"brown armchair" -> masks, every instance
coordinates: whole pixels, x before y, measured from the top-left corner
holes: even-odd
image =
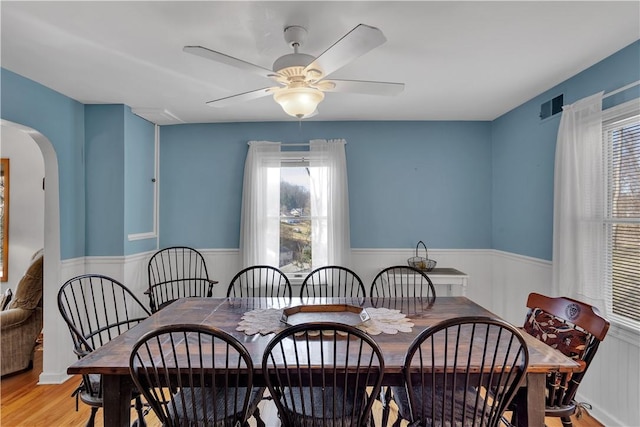
[[[0,312],[0,329],[1,341],[0,352],[1,376],[15,373],[30,369],[33,365],[33,357],[36,341],[43,327],[42,299],[43,287],[43,256],[41,255],[34,259],[19,283],[15,293],[7,309]]]

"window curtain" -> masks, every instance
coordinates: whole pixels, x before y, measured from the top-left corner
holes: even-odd
[[[310,154],[309,158],[311,189],[311,215],[313,219],[311,232],[313,268],[328,265],[335,265],[350,266],[350,245],[349,204],[345,144],[345,139],[336,140],[310,140]]]
[[[254,265],[266,265],[279,266],[279,215],[280,193],[280,142],[250,141],[245,166],[243,184],[240,239],[240,251],[242,255],[243,268]]]
[[[606,237],[604,225],[605,199],[605,178],[604,151],[602,141],[602,105],[603,93],[601,92],[564,107],[560,123],[556,149],[554,187],[553,254],[553,290],[559,295],[572,297],[596,306],[604,312],[605,304],[605,259]]]

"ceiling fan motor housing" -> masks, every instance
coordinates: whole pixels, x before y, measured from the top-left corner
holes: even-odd
[[[272,67],[273,71],[286,77],[291,82],[301,82],[308,79],[316,80],[320,78],[323,73],[319,70],[308,70],[305,73],[304,69],[316,59],[313,56],[298,52],[298,48],[303,44],[307,36],[307,31],[304,27],[298,26],[290,26],[285,28],[284,33],[285,41],[294,49],[294,53],[284,55],[278,58],[274,63]]]
[[[294,53],[290,54],[287,54],[279,58],[274,62],[273,67],[273,72],[280,72],[286,68],[295,67],[300,67],[303,69],[308,65],[313,62],[315,58],[310,55],[302,53]]]
[[[284,31],[284,37],[289,46],[293,48],[299,47],[303,45],[306,40],[308,32],[305,27],[293,25],[285,28]]]

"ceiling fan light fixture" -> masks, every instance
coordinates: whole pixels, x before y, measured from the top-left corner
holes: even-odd
[[[306,87],[299,87],[295,88],[284,88],[274,93],[273,98],[283,109],[288,115],[301,119],[315,111],[319,103],[323,101],[325,95],[323,92],[317,89]]]

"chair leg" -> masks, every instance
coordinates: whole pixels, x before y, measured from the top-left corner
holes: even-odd
[[[146,422],[144,418],[144,412],[143,410],[144,406],[140,397],[139,396],[134,399],[136,400],[135,401],[134,405],[137,415],[138,419],[136,425],[138,427],[146,427]]]
[[[93,407],[92,405],[91,409],[91,413],[89,418],[86,424],[86,427],[94,427],[95,420],[97,412],[99,408],[97,407]]]
[[[380,398],[382,405],[382,426],[385,427],[388,425],[388,421],[390,412],[391,390],[391,387],[386,387],[385,389],[381,390],[380,394]]]
[[[561,419],[563,427],[573,427],[573,425],[570,417],[561,417]]]
[[[261,418],[260,416],[260,412],[259,407],[258,409],[257,406],[252,415],[256,421],[256,426],[259,427],[266,427],[265,423],[264,422]]]

